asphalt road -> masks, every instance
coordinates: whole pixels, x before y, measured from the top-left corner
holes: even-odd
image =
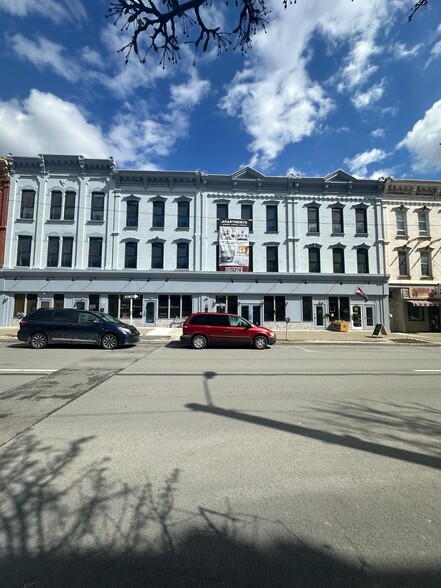
[[[441,504],[439,498],[441,459],[441,366],[439,348],[321,345],[278,346],[262,351],[247,349],[207,349],[200,352],[178,346],[147,345],[110,352],[97,349],[53,348],[37,352],[14,343],[0,346],[0,549],[0,576],[7,586],[171,586],[441,586]]]

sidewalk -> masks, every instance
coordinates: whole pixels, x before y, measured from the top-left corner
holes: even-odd
[[[441,347],[441,333],[391,333],[386,336],[372,337],[372,330],[352,330],[345,332],[322,330],[300,330],[276,331],[277,339],[277,344],[327,344],[372,344],[376,345],[389,344],[426,345]],[[139,328],[141,335],[141,343],[159,343],[178,342],[182,332],[182,328],[148,328],[143,327]],[[0,342],[17,342],[16,332],[18,328],[12,327],[0,327]]]

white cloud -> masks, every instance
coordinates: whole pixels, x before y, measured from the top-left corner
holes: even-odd
[[[347,158],[343,161],[348,167],[351,174],[352,174],[356,177],[361,177],[365,178],[368,174],[367,170],[367,166],[378,161],[380,161],[388,155],[384,151],[380,149],[375,148],[371,150],[359,153],[351,159]]]
[[[37,15],[51,20],[57,23],[64,21],[64,20],[78,24],[87,19],[87,14],[80,0],[0,0],[0,12],[2,11],[20,17],[24,17]]]
[[[434,57],[436,57],[440,55],[441,53],[441,41],[439,41],[432,47],[431,51],[431,55]]]
[[[340,90],[353,91],[366,81],[378,68],[371,60],[382,50],[379,46],[380,33],[391,19],[399,3],[394,0],[387,7],[383,0],[373,0],[369,2],[349,3],[345,0],[319,0],[297,4],[284,11],[281,1],[273,0],[267,5],[271,10],[271,22],[266,34],[255,35],[253,50],[246,59],[244,70],[236,74],[219,105],[228,114],[239,118],[242,124],[251,137],[250,149],[252,166],[267,168],[286,146],[299,141],[320,131],[323,122],[335,106],[325,88],[311,78],[308,67],[313,47],[310,43],[312,36],[319,31],[330,46],[347,44],[348,50],[344,65],[335,75],[334,89],[339,83]],[[381,84],[373,87],[370,94],[360,92],[357,100],[360,108],[378,100],[383,91]]]
[[[385,137],[385,133],[384,129],[380,128],[377,128],[371,132],[371,136],[375,138],[381,138]]]
[[[405,148],[409,151],[413,161],[413,170],[417,172],[425,173],[433,171],[437,171],[441,169],[441,147],[440,143],[441,131],[441,99],[433,104],[431,108],[426,111],[424,117],[415,123],[411,131],[408,132],[406,136],[397,146],[399,148]]]
[[[423,47],[422,43],[417,44],[410,48],[407,48],[404,44],[400,43],[395,43],[392,49],[394,56],[398,59],[413,57],[419,54],[419,53]]]
[[[9,40],[13,49],[19,57],[32,63],[41,70],[47,67],[59,75],[72,82],[80,78],[80,68],[67,57],[64,47],[49,40],[43,37],[38,37],[37,42],[33,42],[20,34],[16,34]]]
[[[64,101],[50,93],[45,93],[32,89],[28,98],[21,103],[17,101],[0,102],[0,152],[5,153],[9,152],[35,156],[39,153],[80,154],[90,157],[106,157],[113,155],[111,146],[106,140],[100,128],[88,122],[85,116],[74,104]]]
[[[384,80],[381,80],[379,83],[374,85],[365,92],[357,92],[351,100],[354,106],[359,110],[371,107],[381,99],[384,93]]]

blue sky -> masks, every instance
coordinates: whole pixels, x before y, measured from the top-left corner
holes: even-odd
[[[111,0],[0,0],[2,83],[0,87],[0,155],[76,154],[100,158],[114,157],[119,167],[131,169],[201,170],[229,174],[248,164],[267,175],[324,176],[340,167],[357,177],[377,178],[382,176],[441,180],[441,2],[430,0],[428,8],[419,10],[410,24],[406,19],[415,0],[299,0],[285,10],[282,0],[270,0],[271,14],[267,32],[256,34],[253,49],[244,57],[231,50],[217,58],[213,51],[199,56],[193,66],[193,51],[183,45],[181,62],[162,68],[156,55],[151,54],[144,66],[134,58],[125,66],[124,55],[116,51],[127,41],[111,19],[104,18]],[[225,24],[231,16],[223,2],[214,3],[209,12]]]

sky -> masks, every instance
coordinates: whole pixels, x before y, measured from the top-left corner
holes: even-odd
[[[113,157],[120,169],[203,171],[229,175],[248,165],[266,175],[323,177],[340,168],[356,177],[376,179],[383,177],[441,180],[441,1],[432,0],[408,22],[413,0],[300,0],[284,9],[283,0],[267,0],[271,11],[267,28],[253,36],[253,48],[244,56],[232,49],[218,56],[213,49],[195,56],[193,46],[182,42],[180,62],[161,67],[158,55],[150,52],[144,65],[133,55],[127,65],[120,49],[127,41],[127,33],[106,16],[111,0],[0,0],[0,64],[2,76],[0,87],[0,155],[33,156],[40,154],[65,154],[96,158]],[[237,14],[234,3],[215,2],[204,10],[208,19],[226,29]]]

